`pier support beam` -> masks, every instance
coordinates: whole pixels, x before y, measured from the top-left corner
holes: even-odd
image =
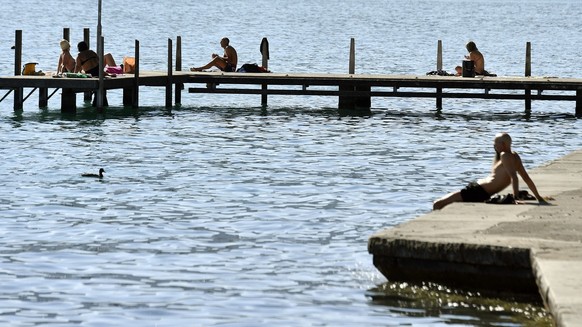
[[[21,76],[22,58],[22,30],[15,30],[15,43],[14,47],[15,51],[14,76]],[[23,88],[14,88],[14,110],[23,110]]]
[[[340,116],[367,116],[371,115],[371,98],[370,94],[371,88],[370,86],[362,85],[355,86],[353,85],[339,85],[339,91],[348,93],[353,92],[363,92],[369,95],[356,95],[358,96],[350,95],[340,95],[338,107]]]
[[[442,98],[443,100],[442,93],[442,88],[437,88],[436,91],[436,109],[438,110],[442,110]]]
[[[575,114],[577,118],[582,118],[582,88],[578,88],[576,92],[576,109]]]
[[[268,40],[265,36],[261,42],[260,47],[260,51],[262,55],[262,66],[266,69],[268,69],[269,52],[269,45]],[[261,96],[261,105],[263,106],[267,106],[267,90],[268,86],[266,84],[262,84],[261,88],[262,88],[263,92]]]
[[[38,105],[40,108],[44,108],[48,106],[48,88],[39,88],[39,100]]]
[[[371,115],[371,98],[370,94],[371,90],[371,86],[367,85],[347,85],[339,85],[339,89],[340,93],[344,92],[349,93],[353,92],[364,93],[364,95],[340,95],[338,106],[340,116],[367,116]],[[349,61],[349,65],[348,70],[349,74],[355,74],[355,38],[350,38]]]
[[[61,112],[64,113],[76,113],[76,93],[71,89],[62,89],[61,100]]]
[[[171,108],[172,106],[172,81],[173,77],[172,72],[172,39],[168,39],[168,60],[167,75],[165,99],[165,107],[167,108]]]
[[[175,70],[178,71],[182,71],[182,57],[181,40],[181,36],[177,36],[176,47],[176,57]],[[180,105],[181,103],[181,93],[184,86],[182,83],[176,83],[174,92],[175,94],[175,101],[174,101],[176,105]]]

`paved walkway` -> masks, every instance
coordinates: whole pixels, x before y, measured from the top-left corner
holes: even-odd
[[[535,201],[522,205],[498,205],[475,203],[454,203],[439,211],[435,211],[398,226],[378,232],[370,237],[368,247],[377,268],[390,279],[420,278],[428,280],[495,287],[499,290],[525,291],[537,288],[558,326],[582,326],[582,149],[529,172],[542,196],[551,196],[555,199],[550,206],[537,205]],[[527,185],[521,180],[519,189],[525,189]],[[503,194],[511,192],[508,188]]]

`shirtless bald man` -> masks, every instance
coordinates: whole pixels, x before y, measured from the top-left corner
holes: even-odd
[[[229,44],[229,38],[225,37],[221,39],[220,44],[224,50],[224,54],[222,57],[217,54],[213,53],[212,56],[213,59],[207,64],[203,66],[199,67],[193,67],[189,70],[194,71],[201,71],[213,67],[217,67],[221,70],[227,72],[235,72],[237,66],[238,58],[236,50],[231,46]]]
[[[496,135],[494,142],[494,147],[496,154],[492,167],[491,174],[486,178],[470,183],[462,190],[448,194],[433,203],[433,210],[438,210],[453,202],[483,202],[488,199],[493,195],[503,190],[511,184],[513,189],[513,194],[515,199],[519,199],[519,180],[517,175],[519,174],[532,192],[540,204],[547,204],[543,197],[539,194],[534,183],[526,171],[518,154],[511,150],[511,138],[509,134],[505,133],[500,133]]]

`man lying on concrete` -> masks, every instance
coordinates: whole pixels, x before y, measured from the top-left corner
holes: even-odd
[[[500,133],[496,135],[494,142],[494,147],[496,154],[492,167],[491,174],[487,177],[471,183],[461,190],[456,192],[450,193],[439,199],[433,203],[433,210],[441,209],[447,205],[454,202],[483,202],[489,199],[493,195],[503,190],[511,184],[513,189],[513,194],[515,199],[519,199],[519,180],[517,174],[519,174],[532,192],[540,204],[547,204],[544,198],[539,194],[533,181],[529,176],[523,165],[519,155],[515,152],[511,150],[511,138],[509,134],[505,133]]]

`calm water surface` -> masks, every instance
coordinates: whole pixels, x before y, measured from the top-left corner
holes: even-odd
[[[139,112],[114,106],[101,115],[80,101],[77,116],[62,115],[55,97],[46,109],[35,108],[36,94],[26,103],[24,112],[13,112],[10,95],[0,106],[0,286],[0,324],[11,326],[386,326],[517,326],[550,324],[540,306],[490,298],[431,285],[419,286],[389,283],[375,269],[366,248],[368,235],[430,211],[432,200],[487,172],[492,158],[492,137],[499,131],[509,131],[529,170],[580,148],[580,121],[572,117],[574,103],[534,102],[532,116],[523,115],[522,102],[446,100],[443,114],[435,113],[433,99],[373,99],[373,117],[338,118],[335,98],[270,97],[268,109],[257,107],[258,97],[190,95],[185,92],[183,106],[163,110],[163,90],[141,89]],[[272,70],[277,71],[346,72],[350,36],[357,39],[358,72],[422,74],[435,68],[436,39],[444,40],[446,68],[452,69],[464,55],[464,43],[473,38],[486,55],[488,69],[503,75],[522,75],[525,41],[534,43],[534,75],[578,76],[579,7],[576,1],[377,1],[363,5],[356,1],[232,1],[227,9],[217,11],[211,1],[143,1],[129,12],[122,1],[104,1],[104,29],[108,50],[118,58],[133,51],[133,39],[141,39],[144,69],[164,69],[167,39],[182,35],[187,66],[206,61],[224,34],[230,36],[243,62],[258,62],[261,37],[270,37]],[[14,29],[23,29],[25,61],[39,61],[38,69],[54,70],[62,28],[71,26],[73,43],[81,39],[83,27],[96,27],[96,0],[73,16],[62,11],[71,2],[23,0],[0,13],[0,70],[4,76],[12,73]],[[100,166],[107,171],[103,180],[80,177],[81,172],[96,172]],[[110,92],[110,104],[121,104],[120,93]],[[474,19],[475,8],[485,13]]]

